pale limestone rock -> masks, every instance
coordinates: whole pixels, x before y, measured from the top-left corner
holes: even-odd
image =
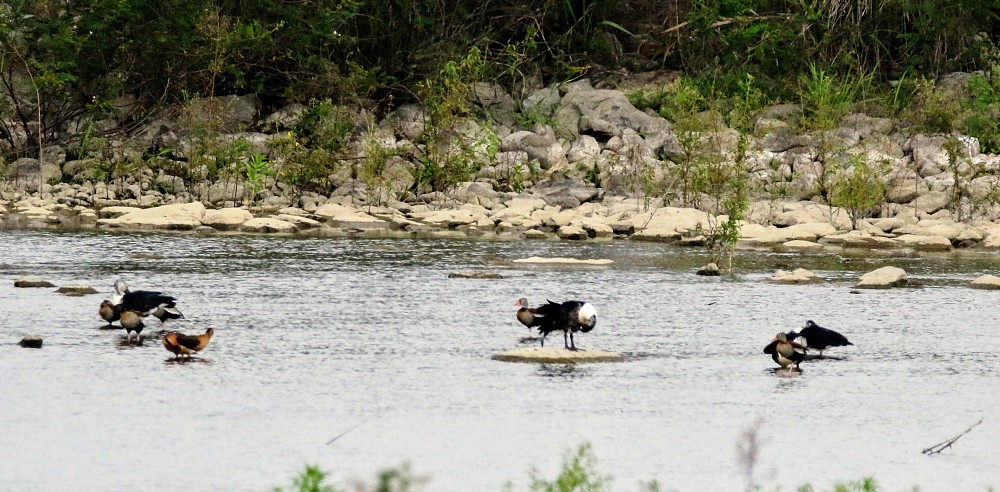
[[[856,231],[851,231],[846,233],[827,236],[824,240],[831,244],[837,244],[849,248],[862,248],[877,249],[896,248],[900,245],[895,239],[871,234],[866,232]]]
[[[574,225],[567,225],[559,227],[557,234],[561,239],[576,240],[581,240],[586,239],[589,237],[586,231],[582,227]]]
[[[452,228],[465,225],[489,226],[493,227],[493,222],[487,215],[484,208],[480,210],[473,210],[465,209],[433,211],[411,214],[412,218],[428,224],[435,225],[441,227]]]
[[[297,230],[296,226],[289,222],[272,218],[252,218],[239,226],[239,231],[243,232],[266,233],[291,233]]]
[[[202,224],[211,227],[222,230],[236,230],[240,225],[253,218],[253,215],[245,209],[239,208],[225,208],[219,209],[207,210],[201,220]]]
[[[821,251],[825,249],[823,245],[812,241],[796,240],[792,240],[781,244],[781,249],[785,250],[794,251],[812,252],[817,251]]]
[[[989,290],[1000,290],[1000,277],[992,275],[984,275],[975,279],[971,282],[970,287],[978,289]]]
[[[581,259],[561,257],[540,257],[535,256],[527,258],[513,260],[514,263],[531,264],[568,264],[591,265],[610,265],[614,263],[614,261],[610,259]]]
[[[286,214],[282,213],[272,217],[275,219],[287,222],[295,225],[297,229],[301,230],[305,229],[316,228],[322,226],[321,222],[296,214]]]
[[[819,277],[812,272],[803,268],[798,268],[793,271],[779,270],[775,272],[771,278],[771,282],[786,284],[799,284],[814,283],[819,281]]]
[[[592,237],[599,238],[610,237],[614,235],[614,231],[612,227],[600,219],[591,217],[586,217],[584,218],[575,220],[572,224],[580,227],[588,233]]]
[[[905,286],[908,280],[906,272],[902,268],[891,266],[886,266],[867,273],[861,276],[858,283],[854,288],[887,289],[897,287]]]
[[[207,210],[201,202],[171,204],[147,209],[142,209],[128,213],[112,219],[100,219],[96,224],[113,227],[128,227],[162,229],[187,230],[193,229],[202,225],[201,220]]]
[[[938,211],[947,207],[951,200],[951,196],[943,191],[930,191],[913,200],[912,205],[918,211],[930,214]]]
[[[547,233],[536,229],[531,229],[524,232],[524,239],[531,239],[540,240],[547,239],[551,236]]]
[[[375,217],[354,208],[334,203],[328,203],[316,209],[314,215],[324,220],[331,226],[344,228],[367,229],[376,229],[388,227],[388,223],[384,220]]]
[[[920,235],[910,234],[904,234],[895,238],[897,242],[904,246],[918,250],[931,251],[948,251],[952,249],[952,244],[948,238],[941,236]]]
[[[600,362],[620,362],[624,360],[622,356],[615,353],[592,349],[573,351],[563,348],[537,347],[529,347],[525,348],[518,348],[494,354],[491,358],[498,361],[509,362],[567,363]],[[553,339],[552,343],[559,343]]]

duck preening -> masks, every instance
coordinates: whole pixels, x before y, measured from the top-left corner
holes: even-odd
[[[811,320],[808,320],[804,326],[793,331],[797,336],[805,339],[805,344],[808,349],[813,349],[819,351],[819,356],[822,357],[822,351],[830,347],[836,347],[850,345],[854,345],[845,336],[833,330],[819,326]]]
[[[566,349],[577,351],[573,337],[573,333],[580,331],[586,333],[590,331],[596,326],[597,312],[595,307],[589,303],[575,300],[558,303],[549,300],[548,303],[535,309],[535,317],[541,319],[537,329],[541,335],[541,346],[544,347],[544,339],[550,332],[562,330],[564,334],[564,345]]]
[[[162,339],[162,343],[166,349],[178,356],[185,355],[190,356],[204,349],[211,339],[214,333],[214,329],[208,328],[204,334],[192,336],[176,332],[171,332],[164,335]]]
[[[137,340],[141,340],[141,332],[145,326],[143,320],[142,314],[133,310],[120,310],[120,323],[127,333],[127,340],[131,341],[132,332],[135,332]]]
[[[108,322],[107,326],[112,326],[113,322],[120,320],[121,310],[121,306],[114,304],[108,300],[104,300],[101,304],[98,312],[101,318]]]
[[[765,347],[763,353],[771,355],[773,360],[783,368],[787,368],[790,372],[794,364],[794,369],[798,369],[800,364],[805,358],[806,352],[806,348],[802,343],[800,338],[789,337],[789,334],[781,332],[777,334],[770,344]]]
[[[516,316],[519,322],[530,329],[541,325],[544,315],[538,314],[538,309],[529,307],[529,304],[527,298],[522,298],[515,302],[515,306],[519,306]]]
[[[123,310],[130,310],[137,311],[144,316],[151,315],[159,319],[162,323],[169,319],[183,318],[183,314],[176,308],[176,299],[157,291],[131,291],[124,280],[118,279],[115,283],[116,294],[111,301],[115,304],[120,304]]]

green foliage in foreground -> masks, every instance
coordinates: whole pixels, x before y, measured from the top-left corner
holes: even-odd
[[[529,491],[534,492],[610,492],[617,489],[611,487],[612,477],[601,474],[597,469],[597,461],[588,442],[564,456],[561,469],[553,479],[547,479],[534,469],[530,472],[531,481]],[[360,483],[352,485],[352,489],[362,492],[408,492],[416,490],[426,480],[414,476],[407,464],[396,468],[390,468],[379,472],[375,485]],[[275,487],[271,492],[341,492],[345,490],[326,483],[327,474],[314,465],[310,465],[293,480],[290,488]],[[859,480],[835,484],[828,492],[878,492],[882,490],[873,477],[867,477]],[[662,487],[656,480],[640,482],[638,486],[639,492],[659,492],[669,490]],[[797,492],[819,492],[826,489],[817,489],[807,484],[797,488]],[[751,484],[749,490],[765,490],[759,485]],[[511,492],[515,488],[509,483],[503,488],[507,492]],[[914,492],[920,489],[913,487]]]

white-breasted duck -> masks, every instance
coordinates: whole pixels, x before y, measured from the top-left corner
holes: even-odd
[[[573,333],[579,332],[588,333],[595,327],[597,319],[597,309],[591,304],[586,302],[573,300],[560,303],[556,303],[549,300],[547,304],[539,306],[536,310],[536,317],[541,316],[541,322],[538,326],[538,330],[541,335],[541,346],[544,347],[544,340],[549,333],[561,330],[564,334],[564,345],[566,349],[577,351],[573,337]]]
[[[183,318],[183,314],[176,308],[176,298],[157,291],[131,291],[124,280],[118,279],[115,284],[116,295],[111,299],[114,304],[120,304],[123,310],[130,310],[137,311],[144,316],[151,315],[159,319],[162,323],[169,319]]]
[[[853,345],[845,336],[833,330],[819,326],[813,320],[808,320],[804,326],[793,331],[797,336],[805,339],[804,343],[807,348],[819,351],[819,356],[822,357],[822,351],[830,347],[838,347],[842,346]]]

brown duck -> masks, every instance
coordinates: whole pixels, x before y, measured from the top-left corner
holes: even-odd
[[[529,303],[527,298],[522,298],[515,302],[515,306],[519,307],[516,316],[519,322],[525,326],[530,330],[534,327],[540,326],[542,324],[543,316],[538,313],[538,309],[529,307]]]
[[[177,332],[171,332],[164,335],[162,339],[162,343],[167,350],[178,356],[185,355],[189,356],[204,349],[211,339],[214,333],[214,329],[208,328],[204,334],[193,336],[187,335]]]
[[[132,332],[135,332],[137,340],[141,340],[141,332],[145,326],[143,320],[143,316],[139,312],[132,310],[122,310],[120,313],[120,323],[127,332],[127,340],[131,341]]]
[[[99,316],[106,321],[109,327],[116,321],[120,319],[121,312],[122,310],[120,305],[114,305],[110,300],[104,300],[99,307]]]

